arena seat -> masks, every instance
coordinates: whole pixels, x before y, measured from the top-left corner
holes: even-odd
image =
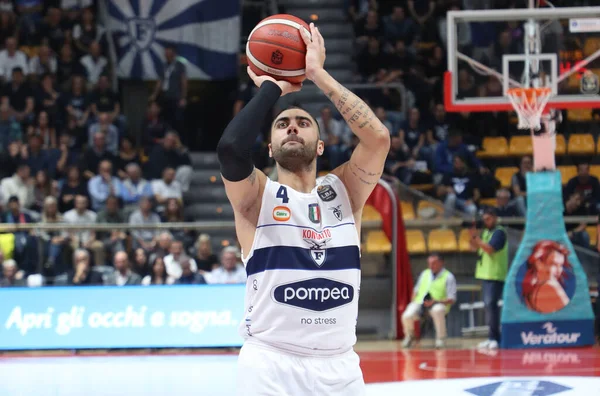
[[[462,252],[471,252],[470,243],[471,238],[470,231],[469,229],[462,229],[460,232],[458,240],[459,247],[459,251]]]
[[[422,231],[417,229],[406,230],[406,235],[407,249],[410,254],[424,254],[427,252],[427,248],[424,235]]]
[[[413,220],[415,219],[415,215],[414,208],[412,202],[402,201],[401,202],[401,208],[404,221],[405,220]]]
[[[508,143],[505,137],[484,137],[483,139],[482,146],[483,150],[477,152],[477,157],[484,158],[503,157],[507,155],[509,151]]]
[[[528,135],[526,136],[515,136],[511,137],[509,147],[509,153],[513,156],[517,156],[532,155],[533,151],[532,144],[532,138]]]
[[[375,230],[371,231],[367,234],[366,247],[366,251],[369,253],[390,253],[392,248],[391,243],[385,234],[382,230]]]
[[[428,247],[429,251],[450,252],[454,252],[458,250],[458,246],[456,236],[452,230],[448,229],[434,229],[429,232],[428,239]]]
[[[597,226],[588,226],[587,225],[586,230],[590,238],[590,245],[592,246],[596,246],[597,244]]]
[[[568,151],[569,155],[595,155],[595,144],[593,136],[590,134],[573,134],[569,136],[568,143]]]
[[[562,183],[564,185],[572,178],[577,175],[577,170],[575,166],[571,165],[569,166],[558,166],[557,169],[559,172],[560,170]]]
[[[586,57],[590,56],[597,51],[600,50],[600,38],[598,37],[589,37],[585,40],[583,52],[583,56]]]
[[[600,179],[600,165],[592,165],[590,168],[590,174]]]
[[[418,204],[417,209],[417,214],[419,218],[423,218],[422,211],[422,210],[426,210],[430,208],[434,210],[435,210],[435,216],[433,217],[439,217],[443,215],[444,209],[442,205],[430,202],[430,201],[425,200],[421,200]]]
[[[567,149],[567,147],[564,135],[560,134],[556,134],[556,145],[555,154],[561,156],[566,155]]]
[[[568,109],[567,114],[567,118],[569,121],[576,122],[588,122],[592,121],[592,110],[590,109]],[[579,84],[579,79],[577,76],[577,87]]]
[[[379,212],[371,205],[365,205],[365,206],[362,213],[362,220],[365,221],[380,221],[383,219],[382,218]]]
[[[501,184],[502,187],[509,188],[511,184],[511,180],[513,175],[520,170],[516,167],[501,167],[496,169],[495,174],[495,178],[499,180]]]
[[[497,199],[495,198],[484,198],[479,200],[479,205],[486,206],[490,206],[495,207],[497,204]]]

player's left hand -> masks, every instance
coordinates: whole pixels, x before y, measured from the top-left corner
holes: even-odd
[[[305,30],[301,28],[301,35],[307,47],[306,60],[306,76],[309,80],[313,81],[315,77],[323,68],[326,56],[326,52],[323,38],[317,27],[312,22],[310,25],[310,32],[311,36],[309,36]]]

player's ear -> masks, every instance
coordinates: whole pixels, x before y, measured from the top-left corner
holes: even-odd
[[[322,156],[324,152],[325,145],[323,141],[322,140],[318,140],[317,149],[317,154],[318,156]]]
[[[272,144],[270,143],[268,144],[269,154],[269,158],[272,158],[273,157],[272,152]]]

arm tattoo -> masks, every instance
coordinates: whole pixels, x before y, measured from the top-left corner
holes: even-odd
[[[380,178],[381,172],[375,173],[366,170],[362,168],[353,162],[350,162],[350,169],[354,176],[360,180],[364,184],[369,185],[373,185],[377,184],[378,179]],[[377,178],[374,180],[366,180],[365,177],[368,179]]]
[[[360,180],[363,184],[370,185],[374,185],[378,182],[376,181],[372,181],[366,180],[359,174],[355,171],[354,167],[351,167],[350,169],[354,176]]]
[[[356,171],[358,171],[367,176],[380,176],[381,174],[381,172],[373,173],[362,168],[353,162],[350,163],[358,170]]]

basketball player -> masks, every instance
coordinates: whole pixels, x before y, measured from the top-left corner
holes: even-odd
[[[224,132],[217,149],[227,195],[234,209],[236,229],[248,277],[245,304],[245,318],[239,329],[246,340],[239,356],[238,393],[245,396],[330,395],[354,396],[366,394],[357,355],[354,351],[360,282],[360,222],[363,206],[380,177],[390,145],[389,132],[364,102],[340,84],[324,70],[325,52],[324,39],[312,23],[310,33],[302,36],[308,47],[306,57],[306,76],[318,86],[335,105],[360,141],[350,160],[320,180],[316,181],[316,159],[325,151],[315,119],[303,109],[291,108],[279,113],[272,125],[269,152],[276,162],[279,183],[272,181],[252,165],[251,149],[258,136],[261,124],[281,96],[300,90],[301,86],[248,72],[259,89],[256,95],[233,119]]]

